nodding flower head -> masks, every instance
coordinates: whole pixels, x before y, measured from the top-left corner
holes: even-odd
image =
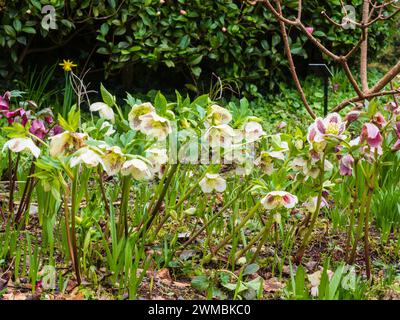
[[[31,112],[27,111],[26,112],[23,108],[19,108],[12,111],[5,112],[5,117],[8,119],[8,123],[11,124],[15,122],[20,122],[24,127],[28,121],[29,113]]]
[[[9,105],[11,94],[11,93],[7,91],[7,92],[4,93],[3,96],[0,96],[0,112],[4,111],[8,111],[9,109]]]
[[[285,191],[271,191],[273,192],[269,192],[261,201],[262,206],[263,205],[265,209],[270,210],[282,207],[289,209],[293,208],[298,202],[298,200],[296,196],[289,193]]]
[[[30,138],[13,138],[5,143],[3,149],[3,151],[7,149],[8,149],[13,152],[18,153],[27,150],[36,158],[38,158],[40,154],[40,150]]]
[[[99,112],[99,114],[100,118],[105,119],[111,121],[111,123],[114,123],[115,121],[115,117],[113,109],[105,103],[101,102],[96,102],[98,103],[93,103],[90,107],[90,111],[95,112]]]
[[[353,172],[354,160],[354,158],[349,154],[347,154],[340,159],[339,167],[340,173],[340,175],[345,176],[351,176]]]
[[[159,116],[154,112],[149,113],[139,117],[140,121],[141,121],[140,126],[140,131],[145,134],[149,136],[157,139],[161,141],[166,139],[168,135],[172,132],[172,129],[169,120]]]
[[[363,143],[365,140],[369,146],[369,147],[373,148],[377,148],[381,146],[382,145],[383,139],[379,129],[377,126],[371,123],[365,123],[362,128],[362,130],[360,138],[360,142]]]
[[[212,126],[212,125],[216,126],[220,125],[227,124],[232,120],[232,116],[230,112],[226,109],[215,104],[210,106],[207,112],[207,116],[206,117],[208,125]]]
[[[201,188],[204,193],[210,193],[214,191],[221,192],[225,191],[226,187],[226,181],[219,174],[215,174],[207,173],[206,174],[203,179],[199,182],[199,184]]]
[[[373,122],[379,127],[381,128],[386,125],[387,122],[383,115],[379,112],[377,112],[374,116],[373,118]]]
[[[147,164],[143,161],[139,159],[134,159],[126,161],[125,161],[122,167],[121,172],[123,175],[130,175],[136,180],[146,180],[151,179],[152,175],[150,170]]]
[[[49,132],[46,128],[43,122],[43,121],[36,119],[31,122],[31,125],[28,131],[40,139],[44,139],[44,138],[47,134]]]
[[[265,133],[260,123],[253,121],[251,121],[245,124],[243,129],[245,138],[248,143],[254,142],[258,140],[263,136],[265,135]]]
[[[345,121],[350,122],[348,123],[356,121],[359,117],[361,113],[361,111],[359,110],[353,110],[349,112],[348,112],[345,118]]]
[[[128,116],[129,123],[130,127],[134,130],[139,130],[141,122],[140,117],[146,114],[153,112],[155,112],[155,109],[151,103],[143,103],[141,104],[137,104],[133,106]]]

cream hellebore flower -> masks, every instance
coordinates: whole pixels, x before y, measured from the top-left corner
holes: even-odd
[[[84,133],[80,133],[65,131],[61,133],[50,138],[51,139],[50,144],[49,151],[51,156],[54,157],[64,154],[65,149],[72,146],[78,149],[82,148],[85,144],[85,139],[87,141],[88,135]]]
[[[13,138],[6,142],[3,147],[3,152],[6,148],[13,152],[17,153],[21,152],[25,150],[29,150],[35,158],[38,158],[40,154],[40,150],[30,138]]]
[[[208,129],[204,135],[204,139],[209,142],[210,146],[213,148],[223,147],[224,148],[228,148],[232,146],[233,139],[235,135],[233,128],[226,124],[221,124],[223,125],[213,126]]]
[[[139,117],[140,121],[141,121],[140,126],[140,131],[148,136],[156,138],[161,141],[166,139],[167,137],[172,131],[169,120],[159,116],[154,112],[149,113]]]
[[[282,206],[288,209],[292,208],[297,204],[298,200],[296,196],[289,193],[285,191],[271,191],[273,192],[269,192],[261,201],[262,206],[263,205],[265,209],[270,210],[271,210],[282,207]]]
[[[284,160],[284,156],[283,152],[275,151],[268,152],[266,151],[262,151],[259,156],[254,162],[255,165],[260,167],[267,175],[271,175],[273,172],[274,166],[273,159],[275,159]]]
[[[103,102],[95,102],[97,103],[93,103],[90,107],[90,111],[93,112],[94,112],[98,111],[101,118],[111,121],[113,124],[115,121],[115,117],[113,109],[105,103]]]
[[[161,166],[168,162],[168,158],[167,151],[164,147],[164,149],[157,148],[154,148],[146,150],[146,158],[150,161],[152,165],[152,169],[153,173],[155,172],[159,172],[161,168]]]
[[[258,122],[252,121],[247,123],[246,123],[243,129],[244,129],[244,135],[247,143],[248,142],[253,142],[259,140],[263,135],[264,137],[265,133],[262,127]]]
[[[149,169],[147,164],[143,161],[139,159],[133,159],[131,160],[125,161],[123,165],[122,166],[121,173],[126,176],[127,175],[132,175],[133,178],[137,180],[144,180],[151,179],[152,175]]]
[[[104,153],[102,157],[105,166],[105,170],[108,175],[111,176],[115,175],[120,171],[125,160],[125,157],[120,147],[116,146],[104,146]]]
[[[216,126],[224,124],[228,124],[232,119],[232,115],[231,114],[228,110],[215,104],[210,106],[207,112],[206,119],[208,124],[212,126],[212,125]]]
[[[108,128],[104,135],[106,136],[110,136],[116,132],[112,125],[112,124],[107,121],[104,121],[101,126],[100,130],[105,129],[103,128]]]
[[[134,130],[140,130],[140,126],[141,122],[140,117],[146,114],[153,112],[155,112],[155,109],[152,104],[147,102],[147,103],[138,104],[133,106],[128,116],[128,119],[130,127]]]
[[[84,164],[86,167],[91,168],[96,168],[100,163],[104,170],[105,169],[105,165],[100,154],[96,152],[88,147],[84,147],[84,148],[79,149],[73,156],[70,160],[70,164],[71,168],[72,168],[79,164]]]
[[[205,177],[199,182],[199,184],[201,188],[204,193],[210,193],[214,190],[218,192],[222,192],[225,191],[226,187],[226,181],[218,174],[216,174],[206,173]]]
[[[317,297],[318,295],[318,286],[319,288],[322,272],[323,271],[319,270],[310,275],[307,275],[309,282],[310,280],[311,288],[311,294],[313,297]],[[327,270],[327,273],[329,281],[332,279],[333,273],[331,270]]]

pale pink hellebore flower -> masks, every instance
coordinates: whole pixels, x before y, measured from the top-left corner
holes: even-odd
[[[340,159],[339,169],[340,171],[340,175],[345,176],[351,176],[353,172],[354,160],[354,159],[351,155],[347,154]]]
[[[383,139],[378,127],[375,125],[371,123],[365,123],[362,129],[360,140],[361,143],[365,141],[366,141],[368,145],[372,148],[377,148],[381,146],[382,144]]]

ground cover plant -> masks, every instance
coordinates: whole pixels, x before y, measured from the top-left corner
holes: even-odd
[[[394,1],[362,1],[363,17],[361,22],[353,21],[360,38],[353,45],[339,48],[340,54],[317,39],[318,32],[302,22],[303,2],[298,0],[289,5],[276,0],[246,2],[246,10],[261,6],[277,24],[296,91],[286,83],[276,82],[280,94],[262,95],[255,85],[249,85],[242,96],[231,98],[232,87],[221,79],[207,93],[191,95],[177,90],[173,95],[154,90],[145,95],[130,90],[122,97],[102,83],[92,86],[86,81],[87,70],[66,59],[42,72],[36,71],[25,81],[16,81],[0,94],[0,299],[26,299],[306,299],[325,300],[398,299],[400,295],[399,257],[400,253],[400,104],[399,62],[383,71],[368,72],[368,32],[373,25],[396,17],[400,9]],[[286,34],[292,28],[297,28],[301,35],[339,66],[331,82],[330,92],[333,96],[328,114],[322,115],[320,83],[312,79],[303,80],[298,76],[293,58],[293,43]],[[52,78],[61,73],[64,77],[62,90],[52,88]],[[345,28],[323,11],[322,16],[336,28]]]

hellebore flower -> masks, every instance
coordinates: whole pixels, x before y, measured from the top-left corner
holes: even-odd
[[[155,112],[155,109],[151,103],[141,103],[143,104],[138,104],[133,106],[128,116],[129,126],[130,124],[131,129],[136,130],[140,130],[140,126],[141,122],[140,117],[146,114],[148,114],[152,112]]]
[[[209,109],[208,110],[206,117],[207,123],[211,126],[216,126],[220,125],[227,124],[232,120],[232,116],[230,112],[226,109],[217,105],[211,105]]]
[[[71,168],[72,168],[79,164],[84,164],[86,167],[91,168],[96,168],[100,163],[104,170],[105,169],[105,165],[100,154],[91,149],[87,147],[84,147],[75,152],[73,156],[70,160],[70,164]]]
[[[123,164],[125,160],[125,157],[120,147],[116,146],[111,146],[104,145],[104,150],[102,145],[100,148],[103,149],[103,154],[102,158],[105,168],[106,173],[110,176],[116,175],[121,169]]]
[[[346,137],[342,134],[345,130],[345,122],[343,122],[339,114],[335,113],[333,113],[328,115],[325,119],[319,118],[318,117],[315,121],[315,126],[316,134],[320,136],[323,140],[326,137],[335,137],[343,139]]]
[[[65,131],[61,133],[54,136],[49,139],[51,139],[49,149],[50,156],[55,157],[59,156],[64,154],[65,150],[71,146],[77,149],[81,148],[85,145],[85,141],[88,137],[88,135],[84,133],[79,133],[73,132]]]
[[[204,135],[204,139],[209,142],[210,146],[213,148],[221,147],[225,148],[233,146],[232,145],[233,137],[235,136],[235,132],[234,131],[229,125],[225,124],[222,124],[217,126],[213,126],[208,129]]]
[[[317,297],[318,295],[318,288],[320,284],[322,273],[322,272],[323,271],[319,270],[310,275],[307,276],[309,281],[310,281],[311,287],[311,294],[313,297]],[[330,270],[327,270],[327,274],[330,282],[332,278],[334,273]]]
[[[55,125],[51,131],[51,135],[57,135],[63,132],[63,128],[59,125]]]
[[[386,125],[387,122],[384,117],[380,112],[378,112],[374,115],[373,120],[373,122],[377,124],[377,126],[381,128]]]
[[[216,174],[206,173],[205,177],[199,182],[199,184],[201,188],[204,193],[210,193],[214,190],[218,192],[222,192],[225,191],[226,187],[226,181],[218,174]]]
[[[139,159],[134,159],[124,162],[124,163],[122,167],[121,172],[124,176],[131,175],[136,180],[140,180],[151,179],[152,175],[149,169],[147,164],[143,161]]]
[[[90,111],[94,112],[98,111],[99,113],[100,118],[108,120],[112,122],[113,124],[115,121],[115,117],[113,109],[105,103],[101,102],[96,102],[98,103],[93,103],[90,107]]]
[[[29,129],[30,134],[31,133],[40,139],[45,139],[43,138],[47,135],[48,131],[45,126],[43,122],[40,120],[34,119],[36,120],[33,120]]]
[[[151,149],[146,150],[146,158],[150,161],[152,165],[153,173],[158,172],[160,172],[161,166],[168,162],[168,158],[167,151],[166,149],[153,148]]]
[[[400,122],[397,122],[396,125],[396,134],[398,139],[394,145],[393,144],[392,150],[396,151],[400,150]]]
[[[265,133],[261,125],[257,122],[252,121],[247,123],[246,123],[244,127],[244,134],[246,141],[250,143],[259,140],[263,135],[264,137]]]
[[[106,136],[110,136],[116,132],[112,125],[112,124],[107,121],[104,121],[101,126],[100,130],[101,130],[105,128],[109,128],[108,129],[104,134]]]
[[[353,172],[354,159],[351,155],[347,154],[340,159],[339,170],[340,168],[340,175],[345,176],[351,176]]]
[[[35,158],[38,158],[40,154],[40,150],[30,138],[13,138],[6,142],[3,147],[3,151],[7,149],[11,150],[10,151],[18,153],[27,150],[31,152]]]
[[[361,143],[365,141],[366,141],[368,145],[372,148],[377,148],[381,146],[383,139],[378,127],[375,125],[371,123],[365,123],[362,129],[360,140]]]
[[[169,121],[166,119],[157,115],[155,112],[153,112],[140,116],[140,131],[145,134],[151,137],[156,138],[161,141],[166,139],[167,137],[172,131]]]
[[[276,151],[266,152],[268,151],[262,151],[259,156],[254,162],[255,165],[260,167],[267,175],[271,175],[273,173],[274,167],[273,159],[285,160],[284,159],[284,155],[282,152]]]
[[[326,143],[321,135],[318,134],[316,128],[316,124],[314,123],[309,126],[307,136],[307,140],[309,143],[312,149],[318,152],[322,151],[325,149],[326,145]]]
[[[29,112],[26,112],[23,108],[19,108],[12,111],[5,112],[5,116],[8,120],[8,123],[11,124],[18,120],[20,120],[22,125],[25,126],[28,121]]]
[[[345,117],[345,121],[350,122],[348,123],[356,121],[359,117],[361,113],[361,111],[359,110],[353,110],[349,112],[348,112],[346,116]]]
[[[285,191],[271,191],[273,192],[269,192],[261,201],[262,206],[263,205],[265,209],[270,210],[282,207],[282,206],[288,209],[292,208],[296,205],[298,201],[297,197]]]
[[[9,105],[11,94],[11,93],[7,91],[7,92],[4,93],[3,96],[0,96],[0,112],[4,111],[8,111],[9,109]]]

